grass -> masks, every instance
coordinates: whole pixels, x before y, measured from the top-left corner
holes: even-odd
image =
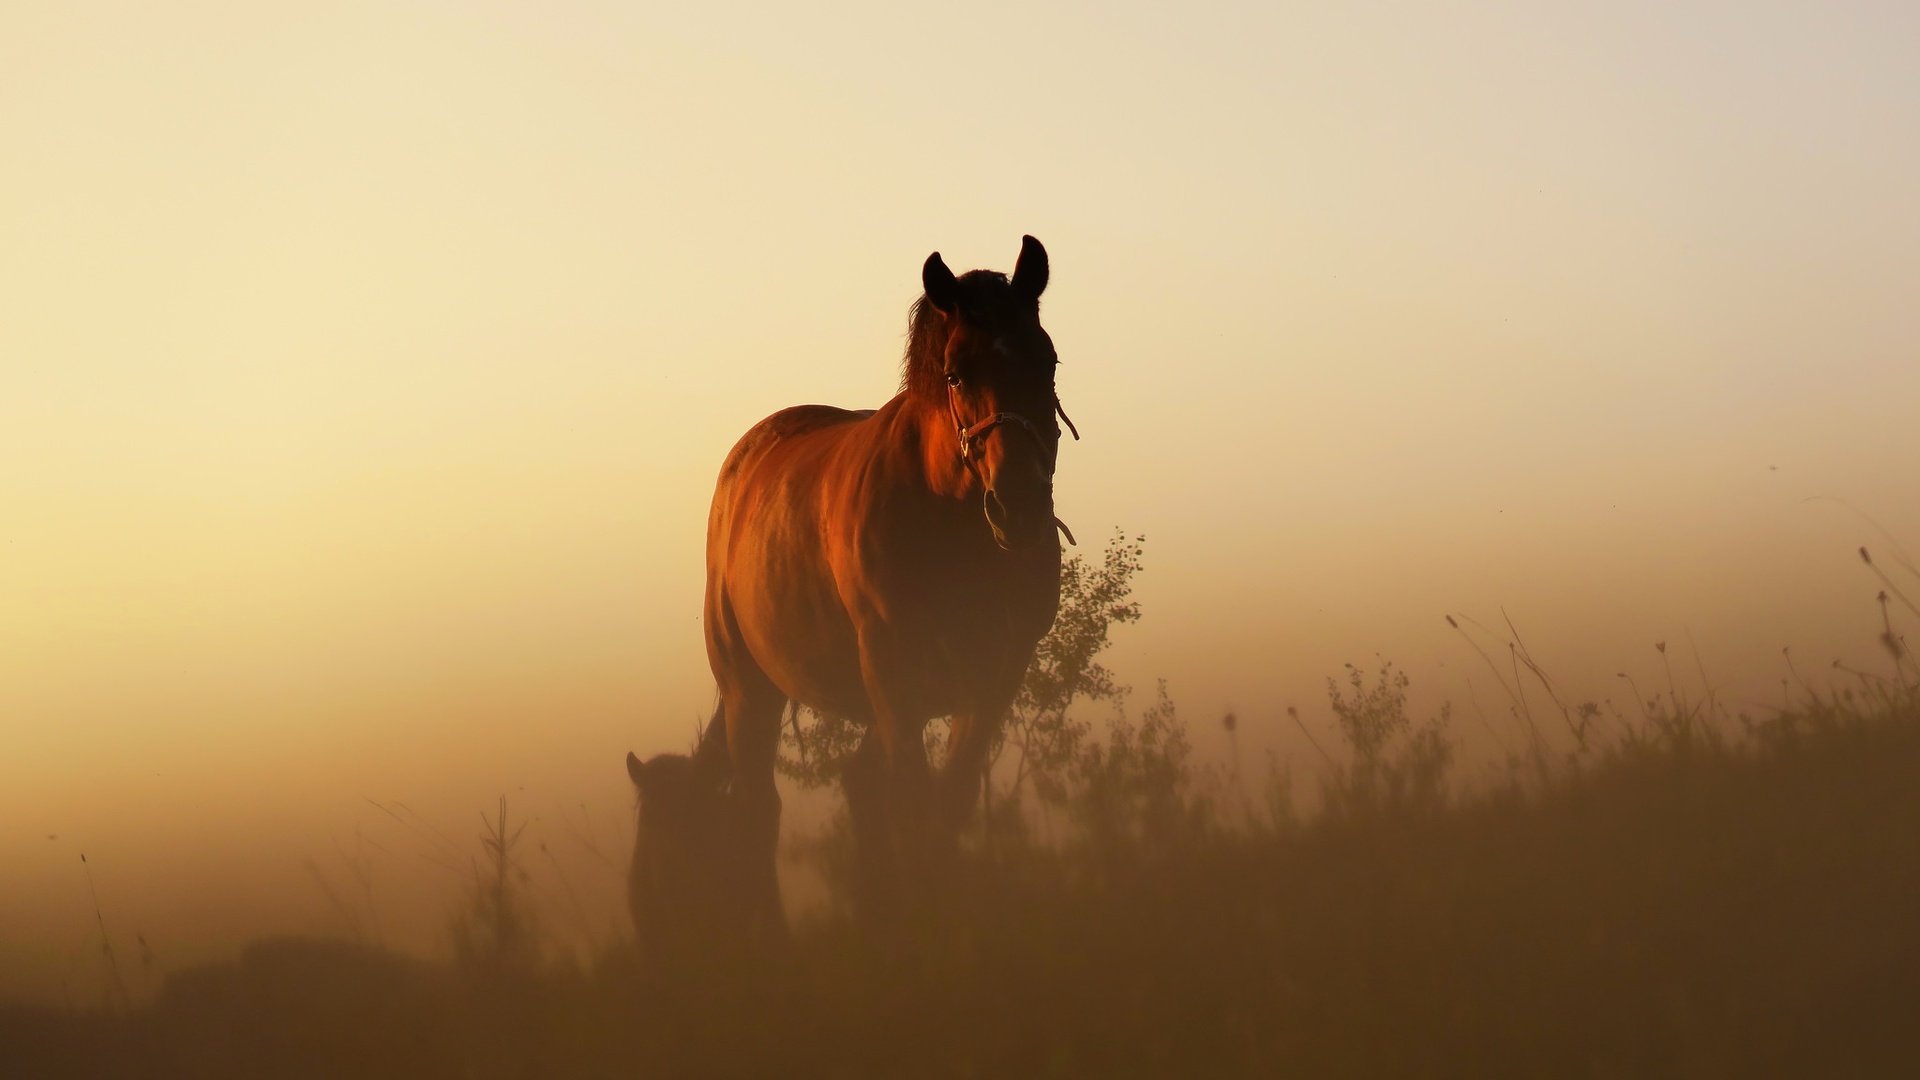
[[[1910,681],[1867,678],[1746,725],[1713,706],[1662,694],[1635,717],[1610,716],[1567,760],[1468,795],[1445,795],[1428,774],[1441,730],[1405,720],[1403,677],[1389,669],[1330,689],[1348,745],[1328,757],[1328,805],[1308,819],[1223,798],[1223,784],[1186,766],[1171,710],[1145,717],[1084,767],[1072,821],[1050,845],[1014,829],[972,854],[925,908],[884,929],[859,928],[832,912],[797,928],[792,953],[774,961],[720,953],[685,971],[646,971],[616,947],[590,966],[530,960],[513,899],[512,824],[491,818],[473,914],[481,918],[457,966],[404,958],[369,944],[304,940],[256,941],[233,963],[174,974],[150,1004],[97,1011],[0,1008],[0,1071],[10,1076],[439,1077],[760,1075],[807,1076],[1899,1076],[1920,1065],[1909,1022],[1920,1000],[1920,699]],[[488,947],[511,950],[513,963],[485,963]]]
[[[1649,694],[1623,673],[1628,704],[1574,702],[1525,645],[1517,627],[1446,617],[1499,687],[1515,741],[1502,739],[1476,699],[1475,717],[1507,750],[1506,769],[1462,791],[1448,706],[1425,720],[1408,715],[1410,677],[1387,662],[1327,680],[1332,741],[1287,712],[1311,745],[1316,805],[1304,812],[1290,763],[1270,762],[1263,791],[1249,791],[1229,715],[1226,771],[1193,762],[1186,727],[1168,695],[1097,730],[1071,713],[1075,701],[1118,704],[1124,692],[1097,662],[1111,625],[1140,617],[1127,597],[1141,542],[1119,536],[1101,567],[1072,566],[1062,620],[1047,642],[1005,748],[1014,749],[981,830],[924,899],[883,926],[857,925],[844,913],[851,845],[843,821],[794,848],[837,898],[796,928],[791,949],[775,957],[718,945],[671,968],[648,966],[617,942],[586,959],[560,942],[564,919],[591,930],[570,881],[542,844],[558,888],[531,875],[521,830],[502,799],[471,856],[400,803],[375,805],[418,832],[437,864],[471,878],[466,903],[451,919],[452,962],[428,962],[382,949],[363,856],[347,858],[359,896],[319,882],[357,940],[272,939],[251,943],[234,962],[172,973],[148,1002],[129,995],[96,899],[99,945],[116,989],[97,1010],[0,1006],[0,1076],[168,1077],[927,1076],[1703,1077],[1920,1075],[1920,846],[1920,669],[1895,623],[1920,611],[1863,548],[1860,558],[1879,578],[1886,674],[1836,667],[1817,684],[1787,654],[1784,706],[1758,718],[1732,711],[1700,670],[1698,694],[1684,692],[1665,642],[1655,644],[1663,674]],[[804,740],[794,716],[791,778],[827,785],[850,733],[819,717]]]

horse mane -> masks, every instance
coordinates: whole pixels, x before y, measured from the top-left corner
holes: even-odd
[[[912,397],[928,400],[945,399],[945,317],[923,293],[910,307],[906,349],[902,364],[901,390]],[[1016,302],[1009,279],[1004,273],[987,270],[972,270],[956,278],[960,289],[958,306],[964,316],[977,321],[992,321],[993,310]]]

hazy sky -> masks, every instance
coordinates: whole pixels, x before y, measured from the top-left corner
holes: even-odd
[[[393,822],[364,799],[406,800],[463,843],[502,790],[553,824],[573,807],[617,856],[629,800],[620,756],[679,747],[712,700],[699,626],[705,504],[722,454],[761,415],[801,401],[873,407],[890,396],[921,259],[1010,270],[1023,231],[1046,242],[1055,267],[1043,314],[1063,358],[1058,389],[1086,439],[1062,451],[1058,510],[1092,552],[1114,528],[1147,534],[1146,617],[1115,649],[1122,676],[1144,687],[1159,675],[1194,720],[1237,709],[1253,746],[1297,750],[1277,719],[1290,702],[1324,725],[1320,681],[1344,661],[1394,657],[1430,696],[1499,702],[1441,613],[1514,618],[1536,653],[1584,696],[1617,694],[1617,670],[1660,681],[1652,641],[1695,642],[1712,682],[1743,700],[1776,701],[1782,644],[1816,670],[1839,655],[1874,664],[1875,584],[1851,551],[1885,542],[1859,514],[1920,545],[1920,16],[1911,4],[1247,5],[919,5],[895,1],[831,5],[482,3],[0,5],[0,994],[85,979],[94,917],[76,855],[86,850],[110,921],[166,928],[176,957],[218,947],[218,931],[326,924],[306,859],[340,870],[343,846]],[[386,836],[379,887],[422,890],[417,832]]]

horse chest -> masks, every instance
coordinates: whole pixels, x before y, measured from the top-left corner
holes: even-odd
[[[911,593],[914,602],[894,606],[890,617],[863,627],[864,644],[882,660],[884,676],[909,710],[923,716],[947,715],[1012,696],[1023,676],[1035,644],[1051,622],[1054,596],[1006,575],[953,575]]]

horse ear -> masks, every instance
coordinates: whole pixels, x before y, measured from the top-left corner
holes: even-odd
[[[958,285],[956,278],[936,251],[929,256],[923,267],[922,279],[926,297],[936,308],[944,313],[952,313],[957,299]]]
[[[646,765],[630,750],[626,757],[627,770],[632,781],[638,786],[644,787],[645,781],[644,773]]]
[[[1029,234],[1022,238],[1022,248],[1011,281],[1015,291],[1037,300],[1047,286],[1049,277],[1049,263],[1047,253],[1039,241]]]

